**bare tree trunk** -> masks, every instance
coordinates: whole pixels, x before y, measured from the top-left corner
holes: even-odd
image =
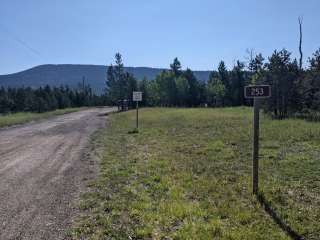
[[[303,18],[301,17],[298,18],[299,24],[300,39],[299,42],[299,50],[300,54],[299,65],[300,71],[302,68],[303,55],[302,48],[302,26]]]

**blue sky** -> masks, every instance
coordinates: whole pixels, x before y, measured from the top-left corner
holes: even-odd
[[[63,63],[86,64],[110,64],[116,51],[121,53],[127,66],[167,67],[176,55],[180,60],[184,68],[189,67],[194,70],[208,70],[215,69],[222,58],[230,69],[236,59],[245,60],[246,55],[246,49],[253,49],[267,57],[276,49],[280,49],[284,47],[293,52],[293,56],[298,56],[298,16],[304,16],[303,27],[304,35],[303,48],[305,56],[309,56],[320,47],[320,0],[220,0],[134,0],[26,0],[1,0],[0,17],[0,74],[17,72],[37,65],[50,63],[57,64]]]

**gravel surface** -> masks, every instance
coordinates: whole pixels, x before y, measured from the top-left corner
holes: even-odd
[[[0,240],[40,239],[51,240],[65,239],[67,229],[70,225],[72,218],[77,214],[75,204],[80,192],[84,189],[85,182],[92,174],[92,166],[95,161],[91,160],[89,139],[90,135],[100,128],[104,127],[106,120],[105,113],[115,110],[111,108],[94,108],[64,115],[41,121],[0,130]]]

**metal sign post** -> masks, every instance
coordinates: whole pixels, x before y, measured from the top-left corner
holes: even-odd
[[[133,92],[133,101],[136,101],[136,129],[138,129],[139,125],[139,112],[138,114],[139,106],[139,101],[142,101],[142,92]]]
[[[259,186],[259,121],[260,115],[259,117],[260,107],[260,98],[267,98],[271,96],[271,87],[267,85],[257,85],[255,86],[246,86],[245,89],[245,98],[253,98],[254,100],[254,106],[253,127],[253,141],[252,174],[252,191],[254,195],[258,194]]]
[[[138,118],[139,113],[138,115],[139,110],[138,112],[139,107],[138,103],[140,102],[136,101],[136,127],[138,130],[139,124],[139,120],[138,122],[139,116]]]

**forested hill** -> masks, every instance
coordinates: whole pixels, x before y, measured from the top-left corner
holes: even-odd
[[[48,85],[52,86],[67,85],[71,87],[76,87],[82,80],[84,76],[85,80],[85,83],[90,85],[96,93],[101,93],[105,87],[106,75],[107,67],[102,65],[84,65],[62,64],[57,65],[42,65],[17,73],[5,75],[0,75],[0,86],[11,87],[18,87],[25,86],[38,87]],[[158,68],[140,67],[126,67],[125,71],[133,74],[138,79],[142,79],[143,77],[147,77],[147,79],[154,79],[163,69]],[[195,71],[194,74],[199,80],[208,81],[210,71]]]

